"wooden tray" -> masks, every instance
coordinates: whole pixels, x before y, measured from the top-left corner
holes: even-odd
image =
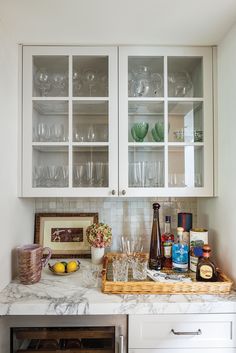
[[[186,274],[192,278],[192,282],[166,283],[156,282],[150,279],[142,281],[136,281],[132,280],[131,273],[129,273],[129,278],[128,282],[114,282],[113,280],[111,263],[113,257],[122,255],[118,253],[108,253],[104,258],[103,262],[102,281],[102,292],[109,294],[226,294],[230,292],[232,287],[233,281],[220,271],[218,271],[218,282],[198,282],[195,280],[196,274],[190,271]],[[142,256],[148,258],[148,254],[143,252]],[[169,273],[173,271],[169,270],[165,271]]]

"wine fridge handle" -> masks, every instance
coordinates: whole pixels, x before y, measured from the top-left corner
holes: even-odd
[[[125,336],[121,335],[119,337],[119,353],[124,353],[124,337]]]
[[[202,332],[199,328],[198,331],[192,332],[178,332],[173,329],[171,329],[171,333],[173,333],[175,335],[186,335],[184,336],[188,335],[189,337],[189,335],[194,336],[203,334],[202,333]]]

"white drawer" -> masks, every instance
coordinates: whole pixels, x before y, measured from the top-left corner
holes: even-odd
[[[232,347],[236,347],[235,332],[235,321],[236,315],[230,314],[185,314],[181,315],[129,315],[129,348],[145,349],[168,348],[219,348],[223,347],[227,348]]]

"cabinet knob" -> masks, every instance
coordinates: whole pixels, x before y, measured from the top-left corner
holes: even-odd
[[[123,194],[121,195],[125,195],[126,193],[127,192],[123,189],[121,193]]]
[[[116,193],[115,189],[114,188],[111,192],[112,195],[115,195]]]

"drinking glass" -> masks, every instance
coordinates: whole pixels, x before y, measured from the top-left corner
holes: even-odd
[[[94,162],[90,161],[92,162],[86,162],[85,164],[86,176],[86,180],[88,184],[88,186],[92,187],[93,186],[94,186],[95,169],[95,167]]]
[[[170,173],[169,176],[169,187],[185,187],[186,185],[185,186],[185,181],[184,174],[176,173]]]
[[[67,87],[67,77],[66,73],[60,73],[56,72],[51,75],[51,82],[53,87],[56,91],[57,95],[63,96],[61,95],[67,95],[66,89]]]
[[[105,173],[103,172],[105,172],[104,167],[105,169],[105,164],[102,162],[96,162],[95,164],[96,178],[96,182],[99,187],[102,187],[104,184],[104,177]]]
[[[65,141],[65,137],[64,126],[63,124],[53,124],[50,129],[51,135],[52,140],[58,142]]]
[[[95,71],[91,70],[88,70],[84,72],[83,77],[83,81],[86,87],[88,87],[88,92],[90,97],[91,96],[96,92],[97,78],[97,73]]]
[[[48,140],[49,136],[49,129],[47,124],[45,123],[38,123],[37,128],[37,133],[36,131],[37,136],[37,140],[40,142],[44,142]]]
[[[132,262],[132,269],[133,279],[138,280],[145,280],[147,277],[147,268],[148,260],[139,256],[138,256],[134,258]]]
[[[143,238],[139,237],[135,239],[127,237],[123,237],[122,235],[121,240],[121,252],[126,254],[128,258],[128,260],[133,257],[135,257],[139,252],[140,254],[143,250],[142,239]]]
[[[146,173],[147,183],[149,187],[154,187],[158,186],[157,183],[157,162],[153,161],[149,161],[151,162],[147,162],[147,171]]]
[[[64,187],[68,186],[68,175],[69,173],[68,166],[62,166],[58,167],[59,169],[59,186]]]
[[[87,140],[87,141],[92,142],[94,142],[96,139],[96,133],[95,129],[92,125],[88,127]]]
[[[145,187],[146,185],[146,167],[147,163],[145,161],[141,161],[139,162],[135,162],[134,165],[134,185],[138,187]]]
[[[136,123],[132,126],[131,130],[131,134],[134,140],[134,141],[139,142],[143,142],[143,141],[146,136],[148,132],[149,124],[146,122],[139,122],[141,123]]]
[[[83,186],[85,175],[85,165],[83,164],[78,164],[80,165],[75,165],[73,169],[74,177],[74,181],[76,186]]]
[[[79,96],[81,93],[83,85],[82,81],[82,77],[79,72],[75,71],[73,73],[73,96]]]
[[[128,281],[128,271],[129,265],[128,261],[126,257],[116,257],[118,258],[114,258],[112,262],[113,276],[113,281],[117,281],[126,282]]]
[[[39,187],[44,185],[42,185],[43,171],[44,167],[40,166],[34,166],[33,171],[33,187]]]
[[[49,75],[46,69],[44,68],[40,68],[36,73],[34,77],[34,82],[37,89],[39,90],[40,94],[42,97],[47,96],[51,87],[51,83]]]
[[[50,187],[54,187],[59,186],[60,181],[61,167],[53,165],[51,165],[47,167],[47,175],[48,179],[47,186]]]
[[[152,96],[156,96],[159,97],[163,95],[163,80],[162,76],[158,73],[152,73],[151,76],[151,80]]]

